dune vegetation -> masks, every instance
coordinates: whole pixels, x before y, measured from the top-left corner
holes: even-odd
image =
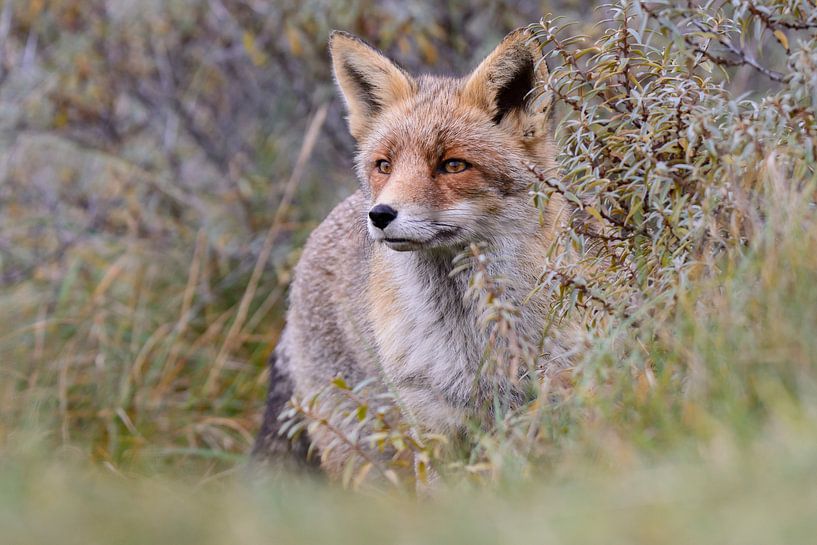
[[[0,6],[0,494],[2,543],[376,543],[812,543],[817,530],[817,7],[809,2],[620,2],[595,8],[584,2],[454,2],[430,8],[417,2],[277,2],[178,0],[139,3],[96,0],[5,1]],[[338,380],[326,386],[350,391],[350,405],[327,408],[318,399],[297,401],[286,416],[291,435],[322,424],[321,410],[344,410],[374,434],[337,440],[380,443],[396,452],[393,465],[352,457],[342,482],[329,483],[317,474],[267,475],[246,469],[247,454],[260,423],[268,374],[265,365],[283,324],[287,285],[306,235],[353,186],[350,142],[331,80],[324,43],[330,27],[346,29],[369,39],[411,70],[464,73],[510,29],[528,24],[535,32],[551,74],[537,91],[551,96],[559,169],[539,174],[530,199],[541,204],[558,192],[574,205],[538,287],[553,294],[552,328],[569,319],[582,325],[570,371],[534,382],[533,402],[510,411],[499,411],[491,429],[475,427],[459,439],[423,436],[390,398],[366,399],[366,387]],[[516,310],[502,300],[502,280],[475,274],[470,295],[484,302],[486,335],[498,341],[489,359],[493,369],[513,368],[531,352],[510,342]],[[408,450],[441,475],[430,497],[415,497],[414,473],[400,464]],[[485,267],[476,244],[459,256],[460,267]]]

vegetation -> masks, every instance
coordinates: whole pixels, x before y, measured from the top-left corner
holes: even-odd
[[[380,420],[372,439],[418,455],[444,479],[433,502],[413,502],[404,467],[354,460],[343,484],[354,489],[378,472],[390,483],[358,494],[303,477],[269,482],[241,475],[242,462],[260,418],[265,382],[264,361],[279,331],[287,280],[303,238],[337,198],[349,188],[349,147],[329,83],[322,38],[331,24],[371,37],[409,67],[425,65],[462,72],[461,62],[479,57],[504,31],[536,17],[510,2],[494,11],[458,6],[390,11],[364,2],[326,3],[171,1],[132,10],[128,3],[63,1],[5,2],[0,10],[2,159],[0,257],[0,523],[11,542],[50,541],[294,542],[330,541],[485,542],[535,540],[571,543],[810,542],[815,532],[817,436],[817,173],[817,9],[809,2],[618,3],[596,10],[584,36],[550,16],[533,25],[552,73],[540,90],[553,96],[560,170],[541,173],[530,198],[543,203],[556,191],[575,204],[540,286],[555,295],[551,328],[569,320],[584,326],[571,372],[532,381],[537,399],[520,409],[500,414],[491,430],[476,428],[453,449],[450,438],[419,437],[391,399],[368,400],[365,385],[327,384],[349,392],[349,417]],[[471,292],[486,303],[486,333],[499,340],[493,363],[504,369],[530,360],[530,350],[508,341],[516,309],[502,304],[502,279],[479,274]],[[301,400],[292,407],[290,432],[320,424],[320,400]],[[480,266],[478,245],[459,258],[463,267]],[[582,6],[552,5],[554,12],[582,14]]]

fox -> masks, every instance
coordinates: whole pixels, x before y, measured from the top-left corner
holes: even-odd
[[[489,340],[482,319],[484,308],[467,293],[474,271],[453,274],[455,257],[473,244],[480,244],[493,273],[505,279],[504,295],[517,310],[516,334],[538,348],[537,358],[545,372],[564,367],[558,334],[543,338],[552,304],[547,294],[536,288],[568,204],[558,193],[537,208],[529,192],[537,182],[536,172],[556,168],[549,93],[537,92],[549,75],[536,38],[528,28],[511,31],[467,76],[412,75],[362,39],[343,31],[333,31],[328,42],[334,77],[346,107],[348,127],[357,147],[353,165],[361,187],[337,206],[311,234],[294,271],[285,326],[271,358],[269,391],[262,425],[252,453],[255,458],[304,457],[309,444],[320,453],[320,468],[330,475],[338,475],[351,454],[346,447],[329,444],[349,424],[338,418],[331,430],[319,429],[296,445],[281,436],[279,415],[291,398],[309,398],[339,376],[351,385],[375,376],[393,390],[401,406],[426,433],[458,434],[477,410],[498,393],[514,404],[525,396],[504,374],[480,373]]]

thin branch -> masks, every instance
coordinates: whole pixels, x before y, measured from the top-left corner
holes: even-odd
[[[738,66],[747,65],[774,81],[779,82],[785,81],[785,74],[766,68],[750,55],[730,42],[721,38],[717,38],[717,42],[738,58],[731,59],[714,54],[709,51],[707,46],[702,46],[688,35],[682,32],[656,12],[655,8],[642,3],[642,8],[649,16],[653,18],[663,27],[670,29],[682,38],[687,45],[696,53],[701,55],[710,61],[721,66]],[[699,22],[694,20],[690,22],[701,32],[712,33]]]

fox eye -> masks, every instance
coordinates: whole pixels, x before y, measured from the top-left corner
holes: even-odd
[[[442,166],[442,170],[447,173],[459,173],[464,171],[469,167],[468,163],[462,160],[456,159],[450,159],[443,162]]]
[[[386,175],[391,174],[392,170],[392,165],[388,160],[382,159],[377,161],[376,161],[375,165],[379,172]]]

